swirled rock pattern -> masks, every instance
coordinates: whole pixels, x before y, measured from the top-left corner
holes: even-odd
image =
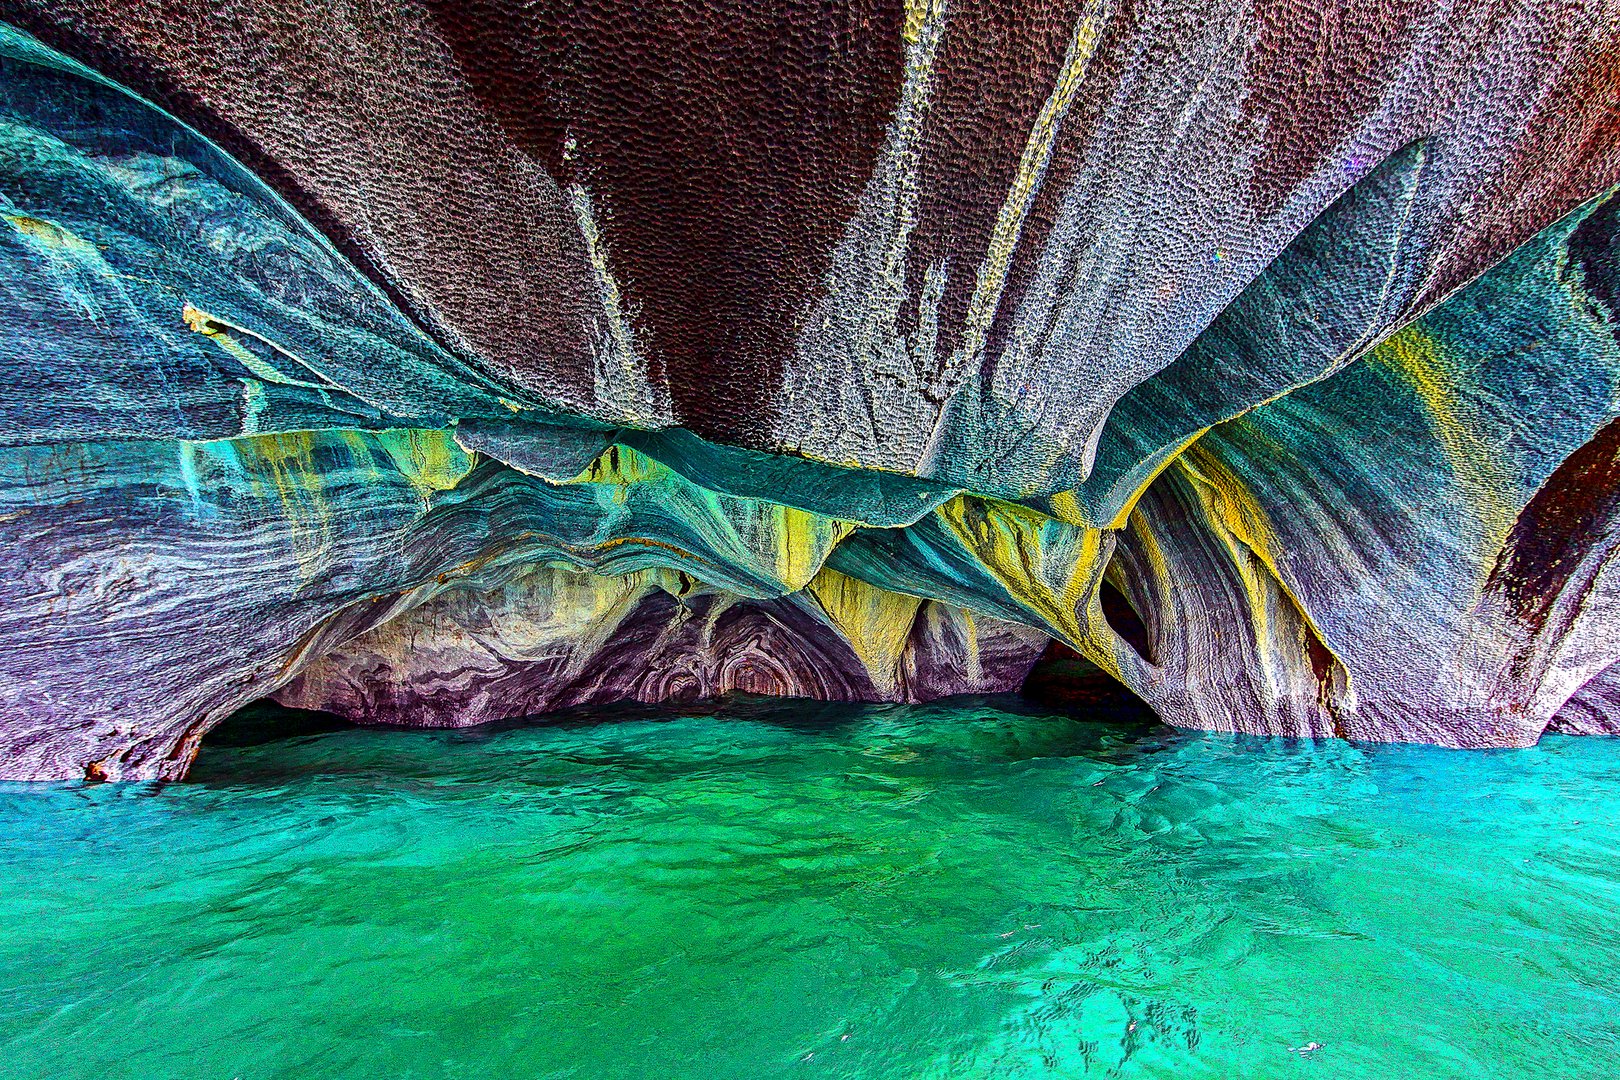
[[[1620,639],[1620,202],[1620,11],[1613,2],[1446,5],[1423,0],[1281,1],[661,0],[399,0],[352,6],[290,0],[0,0],[0,539],[13,562],[0,587],[0,778],[179,777],[212,724],[263,696],[373,722],[450,726],[598,701],[693,699],[731,691],[890,701],[1015,687],[1053,638],[1182,726],[1464,745],[1528,745],[1545,729],[1615,731]]]

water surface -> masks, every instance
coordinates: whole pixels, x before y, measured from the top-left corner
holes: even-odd
[[[917,707],[736,706],[725,713],[437,733],[345,730],[204,750],[191,783],[0,788],[0,1076],[52,1078],[692,1077],[1029,1077],[1593,1078],[1620,1075],[1620,741],[1550,737],[1533,750],[1473,752],[1178,734],[1155,726],[1080,722],[1007,699],[971,699]]]

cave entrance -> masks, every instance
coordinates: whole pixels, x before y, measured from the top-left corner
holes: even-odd
[[[1060,641],[1053,640],[1026,679],[1019,695],[1035,704],[1073,713],[1085,719],[1125,724],[1158,724],[1159,717],[1144,701],[1111,675]]]
[[[1153,663],[1150,633],[1146,624],[1128,597],[1106,578],[1100,584],[1099,597],[1104,617],[1110,628],[1146,662]]]
[[[286,707],[269,698],[263,698],[249,703],[227,717],[204,735],[199,748],[199,756],[206,755],[211,748],[237,749],[352,728],[357,725],[332,713]]]

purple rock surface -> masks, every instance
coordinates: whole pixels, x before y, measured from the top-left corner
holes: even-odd
[[[0,584],[0,779],[181,777],[207,730],[245,703],[268,697],[373,723],[454,726],[596,702],[694,700],[734,691],[880,702],[1015,689],[1054,640],[1182,727],[1473,746],[1529,745],[1545,730],[1614,733],[1620,653],[1620,78],[1620,15],[1611,2],[1448,5],[1422,0],[1210,3],[731,0],[396,0],[356,6],[289,0],[0,0],[0,538],[12,567]]]

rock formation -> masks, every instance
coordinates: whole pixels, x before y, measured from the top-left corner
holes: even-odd
[[[0,0],[0,539],[12,563],[0,589],[0,779],[180,777],[209,727],[264,696],[369,722],[454,726],[594,701],[692,699],[733,690],[873,701],[1014,688],[1054,638],[1184,727],[1477,746],[1530,744],[1545,730],[1620,731],[1620,236],[1620,7],[1614,2],[1451,5],[1423,0],[1031,0],[979,5],[935,0],[396,0],[344,6],[301,0]]]

